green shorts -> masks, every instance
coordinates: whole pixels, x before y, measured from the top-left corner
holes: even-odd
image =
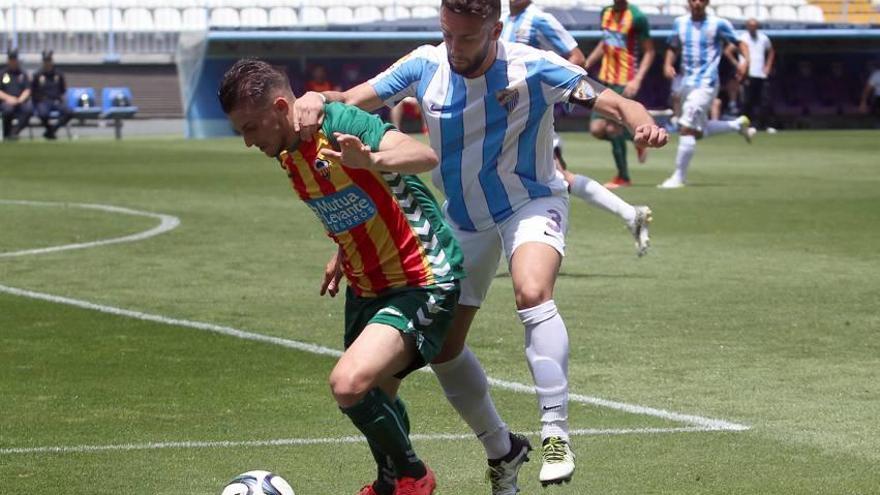
[[[372,323],[388,325],[413,338],[419,353],[410,365],[395,376],[401,378],[431,362],[441,349],[451,323],[459,295],[459,283],[445,284],[445,290],[437,287],[429,288],[409,288],[395,291],[376,297],[357,297],[350,287],[346,291],[344,347],[347,349],[358,337],[366,326]]]
[[[622,94],[625,88],[625,85],[613,84],[607,84],[604,82],[600,81],[600,83],[618,94]],[[590,117],[591,117],[591,121],[596,120],[609,120],[608,118],[596,111],[592,111]]]

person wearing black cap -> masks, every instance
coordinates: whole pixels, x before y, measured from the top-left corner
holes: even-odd
[[[17,50],[13,49],[8,52],[7,66],[0,76],[0,112],[2,116],[3,135],[15,139],[23,128],[26,127],[33,110],[30,100],[31,91],[29,77],[20,67]],[[13,119],[17,124],[13,129]]]
[[[50,49],[42,52],[43,65],[40,70],[35,73],[32,84],[32,90],[36,114],[45,128],[44,136],[48,139],[55,139],[57,130],[65,125],[72,117],[72,113],[65,103],[64,98],[66,90],[66,83],[63,74],[54,67],[53,53]],[[53,125],[50,121],[50,117],[53,111],[59,112],[57,122]]]

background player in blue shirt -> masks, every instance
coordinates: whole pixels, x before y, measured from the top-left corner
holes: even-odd
[[[681,93],[682,114],[679,120],[680,136],[676,159],[676,171],[658,187],[666,189],[685,187],[688,169],[695,150],[696,140],[705,136],[731,132],[740,132],[750,142],[753,135],[748,117],[744,116],[732,121],[708,120],[712,104],[719,91],[719,63],[724,46],[728,43],[737,45],[743,59],[737,68],[737,78],[742,80],[749,63],[748,47],[740,41],[729,21],[706,13],[709,0],[689,0],[690,14],[676,18],[666,54],[663,73],[671,80],[678,76],[674,63],[679,58],[682,81]]]

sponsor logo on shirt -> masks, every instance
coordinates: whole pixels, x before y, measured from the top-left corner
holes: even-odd
[[[305,201],[306,203],[321,220],[329,232],[337,234],[347,231],[366,222],[375,216],[377,212],[376,206],[366,193],[357,186],[352,186],[330,195]]]

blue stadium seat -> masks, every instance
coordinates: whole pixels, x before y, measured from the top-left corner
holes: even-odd
[[[81,120],[88,119],[95,119],[99,117],[101,113],[101,108],[97,105],[97,101],[95,89],[90,87],[71,87],[67,89],[67,105],[72,110],[74,117]]]
[[[126,87],[106,87],[102,89],[101,114],[100,116],[105,119],[110,119],[114,121],[115,135],[116,139],[121,139],[122,120],[131,118],[138,112],[138,107],[131,104],[132,100],[132,94],[130,88]]]
[[[132,95],[130,88],[126,87],[106,87],[102,89],[101,106],[101,117],[111,119],[132,118],[137,112],[139,107],[131,105]]]

